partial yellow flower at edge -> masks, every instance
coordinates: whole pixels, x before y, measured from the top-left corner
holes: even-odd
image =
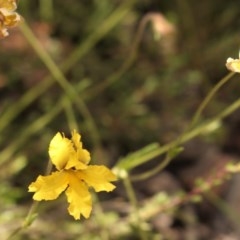
[[[50,159],[58,170],[47,176],[39,176],[36,181],[30,184],[29,188],[29,192],[34,192],[33,199],[37,201],[46,200],[55,200],[64,190],[69,204],[68,210],[70,215],[71,215],[77,220],[82,215],[86,218],[88,218],[92,209],[92,202],[91,195],[88,189],[91,187],[97,192],[102,191],[111,191],[116,187],[110,182],[118,180],[111,170],[104,166],[90,165],[86,165],[90,160],[90,155],[88,151],[82,148],[82,143],[80,142],[81,136],[75,131],[73,131],[71,140],[58,133],[54,136],[50,143],[49,150]]]
[[[6,8],[7,10],[12,11],[16,10],[17,7],[16,0],[0,0],[0,8]]]
[[[238,59],[228,58],[226,62],[226,65],[227,69],[233,72],[240,73],[240,59]]]
[[[17,7],[16,0],[0,0],[0,38],[2,38],[8,36],[8,28],[16,26],[20,22],[22,18],[21,17],[18,13],[14,12],[15,11]]]

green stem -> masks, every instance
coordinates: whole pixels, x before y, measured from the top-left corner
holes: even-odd
[[[40,15],[43,20],[51,20],[53,17],[53,0],[40,0],[39,3],[39,9]]]
[[[131,204],[133,206],[134,210],[134,215],[136,222],[139,235],[139,236],[141,240],[145,240],[147,239],[145,234],[142,229],[142,221],[139,214],[138,204],[137,199],[135,195],[134,189],[127,173],[126,172],[126,176],[122,179],[128,196]]]
[[[65,106],[65,102],[70,100],[65,96],[62,96],[55,105],[54,108],[49,111],[39,118],[33,122],[27,125],[24,129],[20,134],[22,138],[15,138],[4,150],[0,152],[0,165],[4,164],[7,161],[12,158],[12,157],[17,150],[26,143],[30,136],[31,136],[35,134],[41,130],[55,118],[62,110],[63,106]],[[76,90],[79,92],[83,90],[82,84],[78,83],[77,87],[76,85]]]
[[[18,115],[37,98],[42,94],[47,91],[47,90],[53,83],[53,81],[50,76],[48,76],[36,86],[34,87],[25,94],[24,93],[23,97],[14,103],[11,108],[7,109],[4,113],[1,114],[0,123],[0,132],[2,132]]]
[[[74,129],[78,131],[79,130],[78,127],[77,121],[75,116],[73,108],[71,102],[66,98],[64,102],[64,107],[66,116],[70,131]]]
[[[141,181],[151,177],[152,176],[156,174],[165,168],[169,163],[172,159],[172,157],[171,157],[167,154],[163,161],[157,166],[152,169],[141,174],[131,176],[130,179],[133,181]]]
[[[66,72],[84,57],[96,44],[100,40],[118,24],[126,15],[130,10],[132,6],[137,0],[130,0],[128,1],[124,1],[103,23],[96,27],[96,30],[83,41],[67,59],[62,65],[61,63],[61,68],[64,73]],[[35,100],[48,90],[53,84],[55,80],[50,76],[46,76],[39,84],[32,88],[10,108],[5,111],[1,116],[0,121],[0,132],[2,132],[21,112]]]
[[[210,102],[213,97],[222,86],[227,83],[229,79],[231,79],[234,75],[236,73],[232,72],[231,72],[219,81],[212,89],[206,97],[202,102],[201,104],[197,110],[190,125],[190,128],[194,126],[200,118],[201,115],[203,111],[206,107],[209,102]]]
[[[28,227],[32,224],[33,220],[34,220],[33,217],[34,216],[36,211],[38,207],[40,202],[34,201],[28,213],[22,226],[22,229],[24,229]]]
[[[62,109],[62,104],[56,104],[54,108],[50,111],[26,127],[24,128],[23,132],[19,138],[15,138],[11,143],[10,145],[0,152],[0,165],[2,165],[10,159],[13,155],[20,147],[24,145],[29,138],[31,136],[37,132],[39,132],[45,126],[53,119],[57,116],[57,115]]]
[[[6,240],[11,240],[16,236],[20,234],[23,229],[21,226],[19,227],[12,232],[7,238]]]
[[[63,74],[46,51],[42,46],[38,40],[34,35],[31,30],[26,23],[21,24],[21,29],[26,38],[36,52],[39,57],[43,62],[50,72],[53,77],[58,83],[66,93],[66,94],[71,101],[77,101],[77,107],[84,117],[90,133],[93,139],[93,142],[95,146],[99,146],[100,144],[100,139],[97,128],[93,119],[87,107],[84,102],[79,96],[75,89],[73,87],[67,80]]]
[[[124,1],[101,25],[97,26],[95,32],[88,37],[87,38],[73,53],[64,63],[64,69],[69,69],[74,65],[89,52],[89,50],[93,48],[99,40],[103,38],[106,34],[118,24],[129,12],[134,3],[138,1],[134,0],[127,0],[129,1]]]
[[[132,65],[137,56],[139,47],[142,37],[144,30],[148,22],[151,21],[151,20],[147,14],[146,18],[145,16],[140,23],[140,25],[134,39],[130,54],[126,59],[120,68],[111,75],[105,81],[101,81],[100,83],[96,85],[91,89],[88,90],[87,95],[85,98],[87,99],[91,99],[93,98],[101,92],[105,90],[107,87],[115,82],[120,79],[120,78]]]
[[[182,144],[188,141],[197,136],[202,134],[207,131],[210,131],[215,124],[219,122],[225,117],[229,115],[240,107],[240,98],[237,100],[215,117],[209,120],[197,127],[196,127],[178,138],[175,140],[169,143],[150,152],[145,155],[141,156],[130,161],[126,158],[121,159],[117,164],[115,168],[124,169],[128,171],[142,164],[147,162],[156,157],[162,154],[167,152],[175,146]]]
[[[8,240],[10,240],[14,238],[18,235],[21,234],[22,231],[30,226],[36,218],[37,216],[37,209],[39,205],[40,202],[34,201],[31,206],[27,215],[22,225],[13,231],[7,239]],[[49,160],[45,171],[45,175],[48,175],[52,170],[52,164],[50,160]]]
[[[95,219],[101,230],[100,231],[100,238],[103,240],[108,240],[110,239],[109,234],[108,227],[110,226],[106,226],[106,221],[103,221],[103,219],[106,219],[106,216],[104,216],[104,212],[101,205],[100,201],[96,193],[93,193],[95,205]]]

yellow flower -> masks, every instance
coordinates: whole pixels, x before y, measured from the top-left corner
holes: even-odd
[[[233,72],[235,72],[240,73],[240,50],[239,53],[239,57],[238,59],[228,58],[226,62],[226,65],[227,69]]]
[[[33,199],[37,201],[46,200],[55,200],[64,190],[69,204],[68,210],[70,215],[71,215],[76,219],[80,219],[81,214],[86,218],[88,218],[92,209],[92,200],[88,188],[91,187],[97,192],[102,191],[111,191],[116,187],[110,182],[116,180],[116,177],[106,166],[88,165],[90,161],[90,153],[82,147],[81,137],[74,129],[71,139],[65,138],[65,136],[58,133],[52,139],[49,146],[49,155],[52,162],[55,166],[57,170],[48,176],[39,176],[36,181],[30,184],[29,188],[29,192],[34,192]]]
[[[0,38],[8,36],[8,33],[7,28],[16,26],[21,20],[21,18],[19,14],[15,12],[13,11],[15,11],[17,7],[16,0],[0,0]]]

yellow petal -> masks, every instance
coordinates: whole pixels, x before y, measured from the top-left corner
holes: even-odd
[[[81,135],[75,130],[73,130],[71,134],[72,134],[72,141],[74,145],[75,149],[82,148]]]
[[[29,192],[35,192],[34,196],[33,194],[33,199],[38,201],[45,200],[53,200],[57,198],[66,188],[68,184],[68,178],[67,174],[64,173],[66,172],[55,172],[48,176],[39,176],[36,181],[30,184],[29,188]]]
[[[7,37],[9,34],[7,30],[7,28],[2,28],[0,25],[0,38]]]
[[[0,0],[0,8],[4,8],[10,11],[12,11],[16,10],[17,7],[16,0]]]
[[[77,159],[85,164],[88,164],[90,160],[90,154],[87,150],[83,149],[81,139],[81,135],[75,130],[73,130],[72,133],[72,141],[77,153]]]
[[[3,21],[4,26],[8,27],[12,27],[17,25],[19,23],[21,19],[20,15],[16,14],[18,13],[12,12],[8,12],[7,10],[3,9],[0,10],[0,11],[3,16],[4,20]]]
[[[103,191],[107,191],[107,192],[111,191],[116,187],[111,183],[109,182],[114,181],[118,180],[117,179],[113,172],[106,167],[105,166],[101,166],[91,165],[92,166],[88,166],[88,168],[77,173],[79,178],[80,178],[86,182],[88,186],[90,186],[94,188],[96,192]]]
[[[75,158],[76,153],[73,146],[71,141],[63,136],[59,133],[57,133],[53,138],[50,143],[49,148],[49,155],[52,162],[56,167],[59,170],[64,169],[70,159]]]
[[[84,164],[88,164],[90,161],[90,154],[87,150],[83,149],[78,149],[77,151],[77,155],[78,161],[80,161],[84,163]]]
[[[227,69],[233,72],[237,72],[240,73],[240,59],[236,59],[228,58],[226,64]]]
[[[17,6],[15,0],[0,0],[0,38],[8,36],[8,29],[6,28],[16,26],[21,20],[21,18],[19,14],[14,12]]]
[[[67,188],[66,194],[68,202],[70,203],[68,208],[69,214],[73,216],[76,220],[80,219],[81,213],[85,218],[89,218],[92,208],[92,201],[91,196],[85,183],[78,179],[74,171],[68,171],[69,179],[70,180],[68,190]]]

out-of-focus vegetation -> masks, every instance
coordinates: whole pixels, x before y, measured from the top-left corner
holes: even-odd
[[[64,74],[69,83],[78,93],[78,97],[74,96],[56,81],[49,69],[33,49],[23,28],[15,28],[10,31],[10,36],[0,41],[0,208],[0,235],[5,238],[19,225],[26,215],[32,203],[32,195],[27,192],[27,187],[39,174],[43,174],[48,161],[47,151],[50,139],[59,131],[70,133],[71,129],[77,126],[87,149],[91,150],[93,163],[114,166],[119,159],[152,143],[165,144],[174,140],[188,127],[196,110],[213,86],[229,73],[224,65],[228,56],[237,58],[239,46],[239,19],[240,9],[237,1],[214,0],[210,1],[179,0],[173,1],[147,0],[140,1],[134,0],[67,0],[19,0],[18,10],[41,44]],[[139,232],[143,239],[238,239],[239,235],[238,221],[240,212],[239,205],[239,175],[213,175],[217,172],[226,173],[220,166],[225,166],[228,162],[238,158],[240,152],[239,135],[239,110],[219,122],[215,129],[190,141],[183,146],[185,150],[175,157],[165,169],[150,177],[133,184],[139,210],[145,220],[136,227],[135,215],[131,216],[134,200],[128,198],[126,191],[128,182],[119,182],[116,190],[109,194],[99,194],[92,216],[89,220],[73,221],[67,214],[65,199],[40,204],[39,215],[31,227],[21,234],[17,239],[140,239]],[[240,97],[239,75],[235,75],[214,97],[204,111],[199,122],[212,118]],[[159,157],[132,170],[133,174],[143,173],[156,167],[163,158]],[[199,177],[211,185],[210,192],[206,194],[194,183]],[[171,203],[164,209],[157,209],[162,204],[166,207],[166,203]],[[199,204],[191,203],[202,198]]]

